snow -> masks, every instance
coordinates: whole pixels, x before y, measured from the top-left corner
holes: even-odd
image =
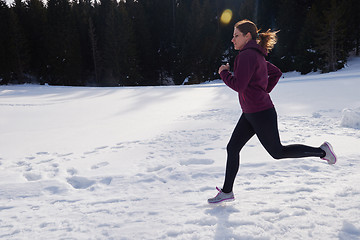
[[[356,108],[358,109],[345,109],[344,108],[341,122],[341,126],[346,127],[358,129],[360,129],[360,108]]]
[[[280,134],[283,144],[301,143],[319,147],[325,140],[332,144],[339,158],[337,164],[332,166],[317,158],[273,160],[254,137],[241,152],[241,167],[234,186],[236,201],[215,206],[207,204],[207,199],[216,195],[215,187],[223,184],[227,142],[241,113],[236,93],[220,82],[191,86],[105,88],[61,87],[28,85],[0,86],[0,235],[1,239],[231,239],[360,239],[360,135],[359,122],[360,58],[352,58],[346,68],[335,73],[285,76],[271,94],[278,113]]]

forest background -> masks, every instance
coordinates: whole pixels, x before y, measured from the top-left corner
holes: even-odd
[[[193,84],[219,78],[217,71],[219,65],[228,61],[231,65],[237,53],[233,48],[231,41],[234,24],[239,20],[246,19],[253,20],[263,32],[268,29],[280,30],[278,43],[267,58],[284,72],[298,71],[304,74],[314,71],[329,72],[343,68],[350,54],[359,55],[360,39],[360,0],[354,0],[135,0],[118,1],[110,0],[93,1],[89,0],[49,0],[45,3],[40,0],[16,0],[8,5],[5,0],[0,0],[0,84],[12,84],[33,83],[72,86],[124,86],[181,84],[186,80]],[[230,9],[232,13],[231,21],[225,24],[219,20],[225,9]]]

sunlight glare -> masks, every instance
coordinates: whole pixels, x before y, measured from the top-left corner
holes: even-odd
[[[224,10],[220,18],[220,21],[224,24],[229,24],[232,18],[232,11],[229,9],[225,9],[227,10]]]

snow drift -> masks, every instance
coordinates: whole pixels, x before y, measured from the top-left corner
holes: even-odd
[[[317,158],[274,160],[269,156],[255,137],[246,145],[241,154],[241,167],[234,187],[236,202],[209,207],[206,199],[216,194],[215,186],[222,186],[224,176],[227,141],[241,113],[236,94],[222,83],[188,86],[121,88],[89,88],[38,86],[27,85],[17,86],[0,86],[0,239],[230,239],[360,239],[360,233],[360,157],[359,110],[360,62],[358,57],[349,61],[349,67],[335,73],[287,77],[282,78],[271,95],[278,112],[280,134],[283,144],[303,143],[317,147],[325,140],[331,142],[339,158],[338,163],[332,166]]]

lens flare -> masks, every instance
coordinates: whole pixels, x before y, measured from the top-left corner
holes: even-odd
[[[230,9],[226,9],[226,11],[225,9],[221,15],[220,19],[221,23],[225,24],[229,24],[232,18],[232,11]]]

